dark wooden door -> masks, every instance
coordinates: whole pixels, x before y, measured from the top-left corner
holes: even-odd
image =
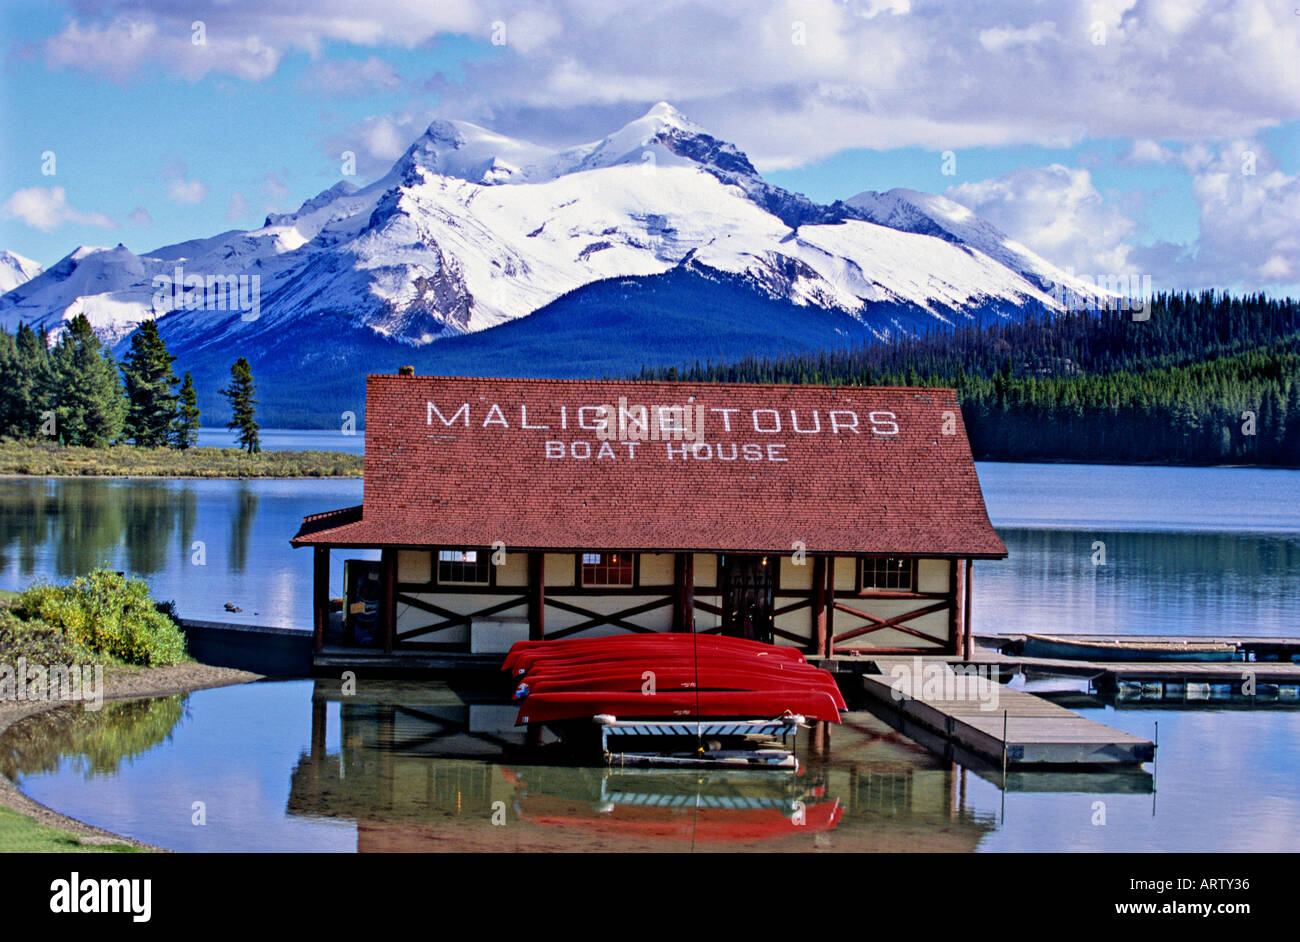
[[[773,637],[773,578],[776,559],[769,557],[739,555],[727,555],[723,557],[722,569],[723,609],[722,634],[770,643]]]

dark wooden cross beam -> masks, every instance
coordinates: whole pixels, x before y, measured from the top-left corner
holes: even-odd
[[[863,635],[887,629],[893,629],[930,642],[941,642],[942,640],[901,624],[906,621],[949,608],[950,604],[947,600],[885,619],[840,603],[835,603],[835,609],[868,621],[872,623],[832,636],[832,651],[835,644]]]

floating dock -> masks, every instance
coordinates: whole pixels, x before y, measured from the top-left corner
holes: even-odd
[[[1155,745],[1151,741],[1105,726],[1030,693],[1009,688],[981,676],[956,674],[943,659],[873,657],[880,674],[861,674],[863,693],[945,740],[994,764],[1005,762],[1008,768],[1136,765],[1154,759]],[[918,661],[924,666],[924,677],[915,676]]]

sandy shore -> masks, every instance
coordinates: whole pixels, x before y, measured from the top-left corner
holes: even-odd
[[[262,678],[258,674],[194,663],[185,663],[169,667],[153,668],[117,667],[106,670],[104,680],[104,699],[115,700],[171,695],[202,689],[251,682]],[[158,849],[89,825],[54,811],[22,794],[12,781],[0,774],[0,805],[15,810],[43,824],[74,833],[85,843],[113,843],[151,849]],[[0,701],[0,735],[20,719],[69,705],[62,701],[26,702]]]

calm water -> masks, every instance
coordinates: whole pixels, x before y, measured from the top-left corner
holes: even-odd
[[[320,450],[364,454],[364,430],[356,430],[356,434],[345,434],[342,429],[334,430],[311,430],[264,428],[259,431],[260,445],[264,451],[299,450]],[[198,445],[206,447],[238,447],[235,432],[224,427],[204,427],[199,430]]]
[[[991,516],[1010,552],[1008,560],[976,563],[973,627],[982,632],[1032,630],[1065,632],[1294,634],[1300,632],[1300,472],[1250,469],[1183,469],[986,463],[978,467]],[[304,515],[361,503],[361,481],[237,481],[0,479],[0,588],[21,589],[38,577],[65,581],[101,563],[146,578],[159,598],[174,599],[182,615],[304,628],[310,625],[311,552],[287,545]],[[343,556],[366,554],[334,551],[331,591],[341,595]],[[1105,565],[1093,565],[1096,542],[1104,543]],[[228,613],[227,602],[243,612]]]
[[[15,726],[0,743],[0,763],[39,801],[100,826],[177,850],[685,849],[710,850],[1292,850],[1300,841],[1300,709],[1159,710],[1084,706],[1084,715],[1149,738],[1159,722],[1159,767],[1115,775],[1013,775],[1004,791],[995,772],[945,763],[870,713],[855,713],[833,731],[827,757],[800,752],[808,771],[802,777],[638,774],[527,765],[517,756],[512,710],[442,686],[369,683],[345,702],[310,680],[197,692],[187,697],[113,705],[98,715],[69,710]],[[977,564],[975,630],[1300,634],[1300,472],[982,464],[978,468],[992,517],[1010,551],[1009,560]],[[38,576],[64,580],[100,562],[144,576],[160,597],[175,599],[182,614],[307,627],[311,554],[287,546],[302,515],[361,502],[361,482],[10,481],[0,481],[0,587],[19,589]],[[204,802],[206,825],[193,825],[194,802]],[[333,592],[339,593],[342,555],[336,553]],[[194,543],[203,543],[206,565],[194,565]],[[1097,541],[1104,544],[1105,565],[1094,565]],[[225,601],[245,609],[239,616],[223,611]]]
[[[511,755],[513,708],[470,704],[442,684],[367,683],[343,704],[324,681],[292,681],[201,691],[188,696],[106,706],[104,714],[32,718],[0,738],[0,765],[34,799],[101,827],[181,851],[277,850],[358,851],[426,850],[971,851],[1290,851],[1300,842],[1300,782],[1295,774],[1300,710],[1205,711],[1083,710],[1086,715],[1148,737],[1160,721],[1159,768],[1106,774],[1012,773],[1004,795],[998,773],[945,763],[868,713],[851,713],[832,731],[829,755],[813,757],[802,743],[803,775],[626,771],[528,765]],[[204,825],[194,824],[195,803],[203,802]],[[1104,805],[1105,825],[1093,823]]]

